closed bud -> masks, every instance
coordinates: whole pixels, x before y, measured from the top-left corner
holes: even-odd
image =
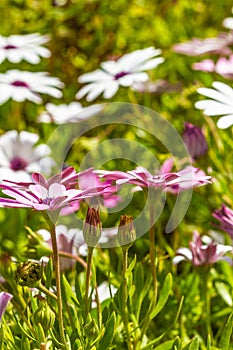
[[[39,324],[40,323],[45,333],[47,333],[49,329],[53,327],[55,320],[55,314],[51,309],[47,303],[46,299],[40,296],[38,296],[38,304],[39,304],[38,308],[35,313],[34,312],[33,319],[35,324]]]
[[[193,160],[197,160],[199,158],[203,155],[207,153],[208,149],[208,146],[205,138],[202,132],[201,128],[198,127],[190,123],[185,122],[185,128],[183,134],[183,139],[190,155]]]
[[[99,210],[94,208],[88,207],[88,210],[83,228],[83,233],[84,239],[87,245],[91,247],[95,247],[99,240],[101,236],[102,228],[102,224],[100,220],[100,215]]]
[[[16,271],[15,275],[15,279],[18,284],[22,286],[35,287],[42,276],[42,269],[41,264],[31,261],[27,261],[23,263],[20,263]]]
[[[133,217],[125,214],[120,217],[120,221],[118,229],[118,242],[120,246],[125,246],[125,248],[129,248],[133,243],[136,239],[136,233],[133,222]]]

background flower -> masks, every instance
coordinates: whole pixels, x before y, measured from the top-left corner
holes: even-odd
[[[47,156],[50,154],[50,150],[48,146],[44,144],[42,144],[35,146],[39,139],[39,135],[25,131],[18,132],[15,130],[11,130],[0,136],[0,180],[5,179],[15,181],[31,181],[32,179],[30,174],[37,171],[42,171],[49,176],[51,168],[54,164],[54,160]]]
[[[148,74],[143,71],[154,68],[165,60],[161,57],[157,57],[161,52],[161,50],[150,47],[145,49],[137,50],[131,53],[124,55],[116,61],[112,60],[101,63],[101,68],[89,73],[81,75],[78,80],[81,83],[89,83],[79,90],[75,97],[79,99],[86,95],[87,95],[87,101],[91,101],[93,100],[103,93],[104,98],[108,99],[114,96],[118,90],[120,86],[128,87],[132,86],[134,82],[146,82],[149,78]]]
[[[93,105],[88,107],[84,107],[78,102],[72,102],[69,104],[63,104],[57,105],[50,103],[46,103],[46,111],[42,112],[39,116],[37,120],[38,122],[49,123],[61,124],[68,123],[75,123],[89,118],[98,113],[102,110],[102,106],[98,105]]]
[[[8,304],[11,299],[12,299],[13,295],[9,294],[11,293],[4,292],[0,292],[0,322],[2,321],[2,317]]]
[[[183,135],[182,136],[187,148],[190,155],[193,160],[197,159],[208,151],[208,146],[205,138],[202,132],[201,128],[198,127],[190,123],[185,122],[184,127]]]
[[[49,36],[43,35],[37,33],[32,34],[22,35],[13,35],[6,37],[0,35],[0,64],[6,59],[13,63],[18,63],[23,60],[27,61],[32,64],[38,64],[40,61],[40,57],[46,58],[50,57],[51,53],[48,49],[40,45],[45,43],[49,40]]]
[[[215,82],[211,85],[215,88],[214,89],[206,88],[201,88],[197,89],[198,93],[203,95],[212,99],[213,100],[202,100],[195,103],[195,108],[203,110],[204,114],[209,116],[213,116],[224,115],[217,121],[217,126],[222,129],[230,127],[233,123],[233,89],[225,83],[219,82]]]
[[[192,240],[189,244],[189,248],[182,247],[177,250],[175,258],[174,258],[172,263],[177,264],[183,260],[189,261],[195,266],[200,266],[213,264],[219,260],[224,260],[224,255],[230,251],[232,254],[233,248],[227,245],[218,244],[213,241],[207,236],[200,237],[199,233],[196,231],[194,231]]]
[[[61,98],[63,93],[59,90],[65,85],[57,78],[51,77],[45,72],[36,72],[22,71],[14,69],[15,70],[10,70],[3,74],[2,72],[0,75],[0,104],[4,103],[11,98],[18,102],[22,102],[28,100],[38,104],[43,102],[39,94],[47,94],[52,96],[56,98]]]
[[[220,224],[218,225],[214,225],[216,226],[222,230],[226,232],[233,238],[233,210],[226,206],[227,205],[222,204],[221,208],[215,210],[212,215],[216,220],[218,220]]]

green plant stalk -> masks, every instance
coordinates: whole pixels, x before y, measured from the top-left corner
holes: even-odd
[[[54,224],[47,215],[45,212],[45,216],[47,221],[49,225],[52,244],[53,254],[53,261],[55,272],[56,282],[57,294],[58,314],[58,318],[59,330],[61,341],[63,345],[64,346],[62,346],[64,350],[68,350],[67,343],[66,345],[66,340],[64,331],[62,305],[61,285],[61,281],[60,264],[59,255],[56,237],[56,229]]]
[[[49,290],[43,285],[42,284],[40,281],[36,287],[38,289],[42,292],[46,294],[46,295],[51,297],[55,300],[57,301],[57,296]]]
[[[128,250],[129,248],[125,246],[122,246],[123,264],[123,321],[126,333],[127,340],[127,344],[128,350],[131,350],[132,348],[129,329],[129,322],[127,306],[128,293],[127,282],[126,274],[128,266]]]
[[[95,282],[95,300],[97,305],[97,309],[98,323],[99,328],[101,328],[102,324],[102,318],[101,305],[99,297],[98,288],[96,281]],[[93,274],[96,276],[96,273]]]
[[[146,332],[151,320],[150,318],[150,314],[153,310],[156,304],[157,300],[158,289],[157,276],[156,267],[157,263],[156,262],[157,260],[155,256],[155,234],[154,215],[153,204],[150,204],[150,227],[149,231],[150,239],[150,256],[151,266],[152,280],[152,284],[153,292],[151,301],[148,312],[147,312],[142,329],[141,336],[141,341],[146,333]],[[137,345],[135,349],[139,349]]]
[[[94,247],[92,247],[88,246],[88,253],[87,262],[86,275],[85,292],[85,298],[86,314],[88,314],[89,310],[89,296],[90,278],[91,274],[92,260]]]
[[[205,311],[206,329],[206,338],[207,340],[209,336],[211,340],[213,337],[211,323],[211,318],[210,297],[208,290],[209,278],[209,273],[208,269],[206,269],[204,275],[201,274],[200,276],[202,280],[201,283],[203,283],[203,290],[205,307]]]

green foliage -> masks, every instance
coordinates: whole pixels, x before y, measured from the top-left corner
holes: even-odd
[[[194,164],[216,179],[212,185],[196,189],[184,219],[175,230],[167,235],[165,228],[177,198],[168,193],[165,206],[156,226],[156,238],[155,242],[157,291],[153,285],[151,270],[150,242],[147,234],[136,241],[129,251],[127,269],[123,272],[121,247],[106,249],[98,248],[94,250],[91,274],[91,286],[88,298],[90,309],[87,313],[85,296],[86,284],[86,257],[82,261],[73,259],[74,267],[62,272],[61,283],[63,320],[68,350],[103,350],[107,349],[150,350],[232,350],[232,326],[233,284],[232,267],[226,261],[218,262],[208,270],[208,284],[204,285],[206,274],[184,262],[174,267],[172,261],[177,249],[182,246],[188,247],[193,231],[197,230],[203,235],[215,230],[211,213],[224,202],[233,209],[233,181],[232,158],[233,152],[232,129],[221,130],[216,127],[216,117],[206,117],[193,106],[199,98],[196,89],[201,86],[209,87],[215,79],[230,84],[228,79],[214,74],[192,70],[192,64],[203,59],[176,54],[172,49],[175,44],[197,38],[215,37],[223,30],[222,20],[230,16],[232,1],[144,0],[53,0],[0,0],[1,35],[40,33],[50,35],[50,41],[44,45],[50,49],[52,56],[35,66],[24,61],[15,64],[5,61],[1,63],[0,72],[4,73],[11,68],[38,72],[44,71],[64,82],[63,97],[61,101],[43,94],[43,105],[37,105],[27,101],[20,103],[10,100],[0,106],[0,135],[11,129],[33,131],[41,137],[39,143],[46,143],[57,129],[57,125],[37,123],[37,116],[44,110],[47,103],[69,103],[75,101],[75,94],[83,85],[76,81],[80,75],[97,69],[102,61],[150,46],[161,48],[165,62],[148,73],[152,82],[165,80],[172,90],[152,93],[141,93],[122,86],[110,101],[141,105],[158,112],[182,134],[185,120],[201,127],[209,147],[208,154],[197,160]],[[0,291],[8,291],[14,296],[7,308],[0,323],[0,350],[54,350],[62,348],[59,326],[55,264],[47,248],[48,263],[44,264],[41,282],[45,289],[22,287],[16,283],[15,274],[18,264],[29,258],[41,259],[40,246],[35,247],[29,237],[30,232],[35,239],[38,230],[48,226],[39,212],[22,209],[0,208],[0,274],[5,280],[0,285]],[[89,167],[95,159],[108,159],[110,152],[109,147],[97,148],[103,142],[119,138],[138,143],[151,152],[161,165],[171,155],[163,144],[147,131],[130,125],[120,125],[116,123],[92,128],[73,143],[64,161],[79,170],[84,159]],[[131,145],[125,151],[125,158],[113,158],[100,165],[107,170],[132,170],[143,161],[150,168],[154,168],[146,154],[138,155],[138,165],[127,158],[127,150],[132,152]],[[129,216],[138,217],[146,202],[141,192],[135,192],[126,209]],[[44,298],[47,307],[57,318],[47,327],[34,319],[40,310],[40,298]],[[109,212],[100,208],[104,227],[117,227],[122,210]],[[95,289],[106,280],[108,284],[107,293],[114,285],[117,294],[111,292],[107,299],[99,301]],[[71,127],[62,140],[55,136],[54,144],[66,144],[75,130]],[[87,206],[82,202],[77,215],[81,222],[85,216]],[[230,237],[216,229],[217,233],[225,244],[232,244]],[[124,199],[131,189],[130,185],[119,190]],[[106,103],[102,94],[93,103]],[[84,157],[96,147],[96,152],[93,158]],[[60,147],[55,150],[55,160],[60,159]],[[82,99],[82,106],[89,106],[88,102]],[[140,114],[134,116],[140,120]],[[35,255],[29,257],[29,251]]]

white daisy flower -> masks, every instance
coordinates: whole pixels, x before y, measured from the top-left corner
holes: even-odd
[[[19,134],[16,130],[11,130],[0,136],[0,180],[21,181],[32,181],[30,174],[34,172],[43,172],[49,175],[54,162],[48,155],[50,154],[50,150],[48,146],[44,144],[42,144],[35,146],[39,139],[39,135],[25,131],[21,131]]]
[[[161,53],[161,50],[150,47],[149,48],[138,50],[123,56],[116,61],[111,60],[101,63],[101,68],[89,73],[81,75],[77,81],[81,83],[88,83],[87,85],[80,89],[76,95],[76,98],[79,99],[87,95],[87,101],[92,101],[103,93],[104,98],[108,99],[114,96],[118,90],[120,86],[128,87],[132,86],[134,82],[146,82],[149,78],[148,74],[143,71],[154,68],[163,62],[165,58],[159,57],[155,57]]]
[[[58,98],[62,98],[62,93],[59,89],[65,86],[58,78],[48,76],[48,72],[34,72],[15,70],[10,70],[5,73],[0,74],[0,104],[4,103],[11,98],[15,101],[20,102],[28,100],[38,104],[43,102],[39,95],[40,93],[45,94],[51,95],[53,97]]]
[[[51,53],[48,49],[42,46],[40,46],[50,40],[47,35],[41,35],[37,33],[32,34],[24,35],[12,35],[8,37],[0,36],[0,63],[2,63],[5,59],[13,63],[18,63],[23,60],[27,61],[32,64],[38,64],[40,61],[40,57],[46,58],[50,57]]]
[[[46,111],[43,111],[39,116],[37,120],[38,122],[59,124],[72,123],[79,122],[79,121],[87,119],[101,111],[102,109],[101,105],[95,105],[87,107],[83,107],[79,102],[73,102],[69,104],[64,104],[56,105],[52,103],[46,103]]]
[[[206,88],[201,88],[197,89],[198,93],[203,95],[212,99],[213,100],[202,100],[195,103],[195,108],[203,110],[204,114],[211,116],[218,116],[223,115],[218,121],[217,126],[222,129],[225,129],[233,125],[233,89],[225,83],[219,82],[215,82],[211,85],[215,88],[214,89]]]
[[[228,17],[224,19],[223,22],[223,26],[226,28],[233,30],[233,17]]]

